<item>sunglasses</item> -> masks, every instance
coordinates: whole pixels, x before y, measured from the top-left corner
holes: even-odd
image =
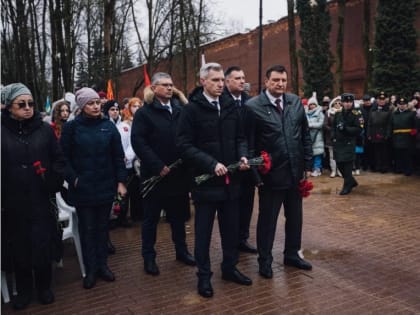
[[[16,102],[13,104],[17,104],[20,110],[21,109],[27,107],[25,106],[33,107],[35,106],[35,102],[33,101],[19,101],[21,102]]]

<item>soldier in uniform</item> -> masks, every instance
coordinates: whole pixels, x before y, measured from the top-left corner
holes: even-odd
[[[342,173],[344,181],[343,187],[339,194],[342,195],[348,195],[358,184],[354,177],[352,175],[352,168],[355,155],[356,138],[359,136],[363,129],[364,122],[361,113],[354,109],[354,95],[349,93],[344,93],[341,97],[342,107],[343,105],[342,111],[337,113],[334,118],[331,132],[331,136],[333,143],[334,155],[339,171]]]

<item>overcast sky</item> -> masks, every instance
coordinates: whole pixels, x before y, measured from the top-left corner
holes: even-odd
[[[232,23],[226,23],[228,27],[233,25],[237,29],[234,31],[245,31],[245,29],[255,29],[259,24],[259,6],[260,0],[213,0],[215,4],[214,8],[216,13],[223,17],[223,20],[227,19],[232,21]],[[274,20],[276,21],[283,17],[287,16],[287,0],[263,0],[263,24],[266,24],[270,20]]]

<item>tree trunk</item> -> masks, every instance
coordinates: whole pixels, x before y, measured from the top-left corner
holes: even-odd
[[[345,0],[338,0],[338,27],[336,47],[336,58],[337,62],[336,71],[336,86],[337,94],[343,94],[343,51],[344,33],[344,29],[345,7]]]
[[[288,10],[288,22],[289,46],[290,68],[290,73],[292,92],[299,95],[299,77],[298,60],[296,48],[296,30],[295,25],[294,4],[294,0],[287,0]]]

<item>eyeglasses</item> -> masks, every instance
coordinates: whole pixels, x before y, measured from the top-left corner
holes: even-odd
[[[33,107],[35,106],[35,102],[33,101],[18,101],[20,102],[16,102],[12,104],[17,104],[20,109],[27,107],[25,106]]]
[[[86,103],[86,105],[87,105],[91,106],[95,104],[100,105],[102,103],[101,100],[97,99],[99,100],[93,100]]]
[[[174,85],[170,83],[164,83],[162,84],[156,84],[154,85],[159,85],[165,87],[166,88],[170,88],[168,87],[172,88]]]

